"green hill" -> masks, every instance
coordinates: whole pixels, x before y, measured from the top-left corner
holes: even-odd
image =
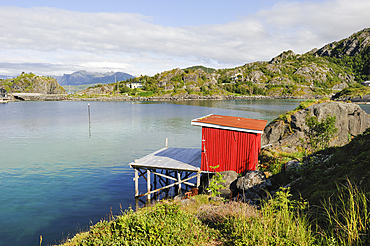
[[[122,85],[133,82],[141,82],[143,86],[142,91],[151,96],[196,94],[201,96],[214,95],[257,95],[308,98],[336,93],[348,87],[355,87],[364,80],[370,79],[370,47],[370,27],[352,35],[348,38],[328,44],[319,49],[315,49],[304,54],[297,54],[290,50],[284,52],[268,61],[261,61],[244,64],[243,66],[233,68],[217,69],[208,68],[203,66],[195,66],[183,69],[177,68],[159,73],[153,76],[142,76],[121,81],[122,93],[130,92]]]
[[[11,79],[0,79],[0,88],[4,88],[10,93],[31,93],[52,94],[62,94],[66,93],[63,87],[58,84],[57,80],[51,77],[39,76],[32,73],[27,74],[23,72],[23,73],[15,78]]]

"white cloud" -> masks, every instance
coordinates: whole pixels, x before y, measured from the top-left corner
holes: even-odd
[[[103,72],[108,71],[124,71],[135,75],[152,74],[176,67],[183,67],[201,64],[218,68],[231,67],[258,60],[268,60],[285,50],[291,49],[299,53],[304,53],[314,48],[318,48],[330,42],[344,38],[368,26],[370,22],[369,10],[370,2],[359,0],[331,0],[322,2],[299,2],[283,1],[271,7],[229,23],[203,26],[168,27],[154,24],[151,18],[140,14],[118,13],[84,13],[51,8],[34,8],[0,7],[0,60],[4,63],[0,72],[10,74],[24,66],[18,73],[39,67],[37,73],[54,74],[70,73],[80,69]]]

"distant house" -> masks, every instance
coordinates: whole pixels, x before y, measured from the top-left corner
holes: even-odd
[[[243,74],[242,73],[238,73],[234,75],[231,77],[232,82],[230,83],[234,83],[243,79]]]
[[[7,98],[7,90],[2,88],[0,88],[0,98]]]
[[[369,86],[370,88],[370,81],[365,81],[360,83],[364,86]]]
[[[141,88],[143,87],[143,86],[141,82],[132,82],[126,85],[132,89]]]

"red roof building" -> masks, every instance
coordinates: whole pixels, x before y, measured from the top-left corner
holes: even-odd
[[[232,170],[238,173],[244,173],[248,171],[256,170],[258,161],[258,157],[261,147],[261,135],[267,123],[267,120],[260,120],[237,117],[217,115],[212,114],[204,117],[192,120],[191,124],[193,125],[202,127],[202,141],[201,164],[201,170],[205,171],[216,172]],[[217,166],[219,168],[211,168]]]

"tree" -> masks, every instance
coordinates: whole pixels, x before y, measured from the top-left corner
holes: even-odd
[[[308,126],[308,130],[304,130],[307,139],[305,141],[308,148],[313,152],[324,149],[329,147],[329,145],[335,134],[338,130],[335,126],[336,116],[328,116],[320,122],[318,120],[316,116],[310,116],[312,117],[307,116],[305,120],[306,125]]]

